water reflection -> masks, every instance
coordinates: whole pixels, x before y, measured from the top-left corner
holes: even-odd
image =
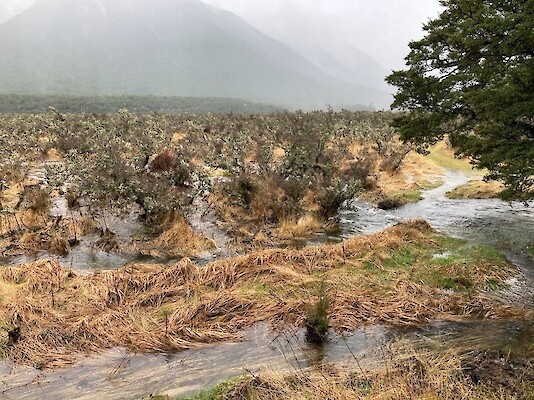
[[[363,327],[347,336],[335,336],[321,347],[307,345],[303,340],[305,334],[301,331],[287,331],[281,334],[272,333],[265,324],[260,324],[246,334],[245,341],[207,346],[171,355],[157,354],[150,355],[132,354],[123,349],[116,348],[98,355],[84,358],[71,368],[53,371],[40,371],[29,368],[15,367],[0,363],[0,397],[8,399],[55,399],[60,398],[93,399],[141,398],[154,393],[164,393],[173,396],[187,395],[215,385],[222,379],[247,374],[256,374],[263,371],[275,371],[287,373],[298,372],[317,364],[330,363],[349,371],[364,372],[381,367],[407,350],[443,351],[452,348],[462,351],[489,350],[514,353],[529,357],[534,357],[534,326],[532,322],[518,321],[492,321],[482,320],[466,322],[436,321],[424,326],[414,328],[390,329],[380,326]]]
[[[287,372],[299,371],[319,362],[333,362],[346,359],[347,349],[344,339],[337,337],[325,346],[321,352],[303,342],[303,332],[289,330],[281,334],[272,333],[263,323],[248,332],[244,341],[208,346],[171,355],[149,355],[131,354],[123,349],[113,349],[99,355],[85,358],[71,368],[54,371],[41,371],[19,367],[11,367],[0,363],[0,392],[5,398],[28,399],[40,398],[45,399],[70,398],[93,399],[139,398],[155,393],[164,393],[174,396],[192,393],[215,384],[225,378],[269,370]],[[353,333],[349,339],[352,353],[351,357],[358,357],[368,367],[379,364],[379,359],[373,359],[371,349],[378,349],[386,339],[386,330],[381,327],[364,327]]]
[[[209,346],[172,355],[145,355],[131,354],[122,349],[113,349],[99,355],[81,359],[75,366],[62,370],[44,372],[0,363],[0,397],[8,399],[46,399],[69,398],[92,399],[138,398],[155,393],[164,393],[175,396],[191,393],[203,388],[213,386],[221,379],[268,369],[285,372],[291,372],[319,363],[336,363],[350,370],[369,369],[383,364],[385,355],[407,343],[418,348],[436,351],[452,348],[468,351],[479,349],[517,352],[534,356],[534,326],[530,319],[518,319],[511,321],[498,321],[486,320],[465,322],[435,321],[425,326],[408,329],[389,329],[379,326],[364,327],[345,337],[337,336],[320,348],[309,346],[303,343],[301,331],[289,331],[277,336],[261,324],[250,331],[243,342]],[[445,192],[466,181],[468,176],[462,173],[449,171],[445,186],[425,193],[425,198],[420,202],[389,211],[379,210],[363,202],[355,201],[340,213],[340,231],[338,235],[320,237],[317,241],[338,241],[356,234],[371,234],[404,219],[425,218],[437,229],[476,242],[496,245],[505,250],[506,257],[520,269],[520,274],[503,296],[516,305],[532,309],[534,294],[534,261],[526,248],[534,243],[534,209],[522,203],[508,203],[498,200],[449,200],[444,197]],[[94,261],[87,261],[94,268]]]

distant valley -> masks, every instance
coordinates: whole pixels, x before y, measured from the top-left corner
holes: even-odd
[[[324,108],[329,105],[338,108],[355,108],[372,105],[377,108],[389,107],[390,97],[380,82],[381,68],[362,55],[360,63],[345,65],[323,50],[311,50],[304,56],[288,46],[265,35],[235,15],[195,0],[157,0],[149,2],[134,0],[40,0],[21,13],[0,24],[0,93],[27,95],[118,96],[173,96],[234,98],[292,109]]]

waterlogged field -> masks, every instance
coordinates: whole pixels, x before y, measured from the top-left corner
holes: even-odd
[[[423,177],[414,154],[405,159],[411,149],[397,140],[388,125],[392,116],[388,113],[342,112],[287,113],[256,115],[134,115],[122,110],[119,114],[83,115],[53,113],[46,115],[5,115],[0,118],[0,177],[1,181],[0,252],[5,257],[40,251],[66,256],[85,236],[93,235],[92,245],[102,251],[172,258],[197,255],[218,247],[212,230],[207,239],[201,229],[191,230],[192,216],[210,214],[235,245],[266,246],[323,231],[336,229],[336,213],[343,202],[363,193],[382,207],[394,207],[409,201],[418,201],[420,188],[436,183],[436,174]],[[107,220],[118,217],[140,225],[123,229]]]
[[[357,197],[385,210],[421,200],[425,190],[440,186],[451,163],[465,168],[468,163],[454,159],[450,150],[440,144],[426,159],[398,140],[389,126],[392,114],[381,112],[335,112],[205,115],[135,115],[123,110],[116,114],[86,115],[78,114],[0,115],[0,253],[4,260],[0,270],[0,352],[6,361],[43,370],[75,365],[81,353],[94,354],[118,347],[141,353],[169,353],[242,338],[249,329],[261,322],[277,333],[302,328],[306,340],[319,345],[333,334],[344,335],[363,325],[411,327],[441,319],[449,321],[484,319],[528,321],[533,311],[495,295],[517,284],[518,271],[497,250],[440,234],[423,220],[408,220],[369,236],[355,236],[333,244],[301,248],[319,235],[336,235],[346,202]],[[495,357],[483,353],[467,357],[417,354],[385,365],[385,371],[364,372],[355,356],[351,373],[324,364],[286,376],[273,372],[234,379],[202,394],[198,398],[484,398],[532,395],[532,364],[527,362],[494,364]],[[502,374],[502,382],[486,379],[488,374]],[[477,363],[487,366],[479,372]]]
[[[462,242],[438,235],[423,221],[408,221],[374,236],[351,239],[341,244],[297,250],[265,250],[196,267],[188,258],[168,267],[140,264],[94,275],[80,275],[52,261],[43,261],[19,267],[6,267],[1,270],[2,299],[0,316],[9,326],[11,345],[5,349],[4,356],[17,361],[47,367],[68,363],[77,352],[102,349],[118,346],[136,350],[168,352],[192,348],[201,343],[238,339],[244,330],[259,322],[270,322],[274,327],[314,325],[322,312],[330,314],[326,325],[339,332],[352,330],[364,323],[414,324],[426,321],[439,314],[485,316],[514,315],[509,309],[492,303],[477,295],[477,291],[507,286],[505,280],[513,275],[513,270],[501,255],[486,249],[461,247]],[[308,308],[316,302],[329,298],[325,310]],[[436,257],[437,250],[451,253]],[[34,321],[26,325],[16,321]]]

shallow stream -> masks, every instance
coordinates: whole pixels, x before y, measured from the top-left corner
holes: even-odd
[[[52,371],[42,371],[0,363],[0,399],[50,399],[67,398],[134,399],[156,393],[164,393],[173,396],[191,393],[214,385],[221,379],[262,370],[289,371],[299,370],[318,362],[333,362],[354,371],[370,369],[387,362],[392,352],[399,352],[404,343],[431,351],[442,351],[452,348],[465,350],[489,350],[525,353],[534,351],[534,322],[529,320],[521,319],[510,321],[487,320],[464,322],[436,321],[421,327],[406,329],[392,329],[381,326],[369,326],[361,328],[347,337],[335,337],[321,349],[303,344],[302,332],[289,332],[277,337],[262,324],[245,334],[245,341],[212,345],[171,355],[148,355],[132,354],[122,349],[113,349],[98,355],[80,358],[79,362],[71,368]],[[511,282],[511,288],[500,293],[502,300],[530,309],[534,306],[534,258],[528,251],[528,247],[534,245],[534,204],[510,203],[495,199],[487,200],[452,200],[445,197],[446,192],[467,181],[471,177],[465,173],[448,171],[445,184],[439,188],[425,192],[423,201],[386,212],[356,200],[340,213],[341,224],[339,235],[319,238],[319,242],[336,241],[355,235],[372,233],[405,219],[423,218],[440,231],[475,242],[493,245],[500,249],[519,270],[518,277]]]

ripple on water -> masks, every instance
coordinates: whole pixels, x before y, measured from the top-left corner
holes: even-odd
[[[500,321],[487,320],[464,322],[436,321],[421,327],[406,329],[387,329],[379,326],[363,327],[346,338],[336,337],[322,348],[313,348],[302,343],[302,331],[276,336],[261,324],[249,332],[244,342],[213,345],[172,355],[147,355],[131,354],[123,349],[113,349],[98,355],[84,358],[72,368],[54,371],[41,371],[0,363],[0,389],[7,398],[28,399],[87,398],[138,398],[154,393],[166,393],[172,396],[182,395],[215,385],[221,379],[267,368],[272,370],[291,371],[319,362],[333,362],[357,370],[356,358],[365,369],[381,364],[384,346],[400,346],[404,343],[433,351],[442,351],[449,348],[469,350],[477,349],[533,352],[534,322],[524,319]],[[341,239],[357,234],[373,233],[404,219],[424,218],[439,230],[480,243],[499,244],[506,249],[506,257],[520,269],[521,274],[510,290],[524,304],[531,304],[534,279],[534,258],[525,251],[534,240],[534,207],[519,203],[508,203],[497,200],[451,200],[444,197],[445,192],[469,179],[468,175],[449,171],[445,186],[427,192],[422,202],[407,205],[396,210],[383,211],[359,201],[352,202],[349,209],[340,212],[340,233],[330,239]]]

